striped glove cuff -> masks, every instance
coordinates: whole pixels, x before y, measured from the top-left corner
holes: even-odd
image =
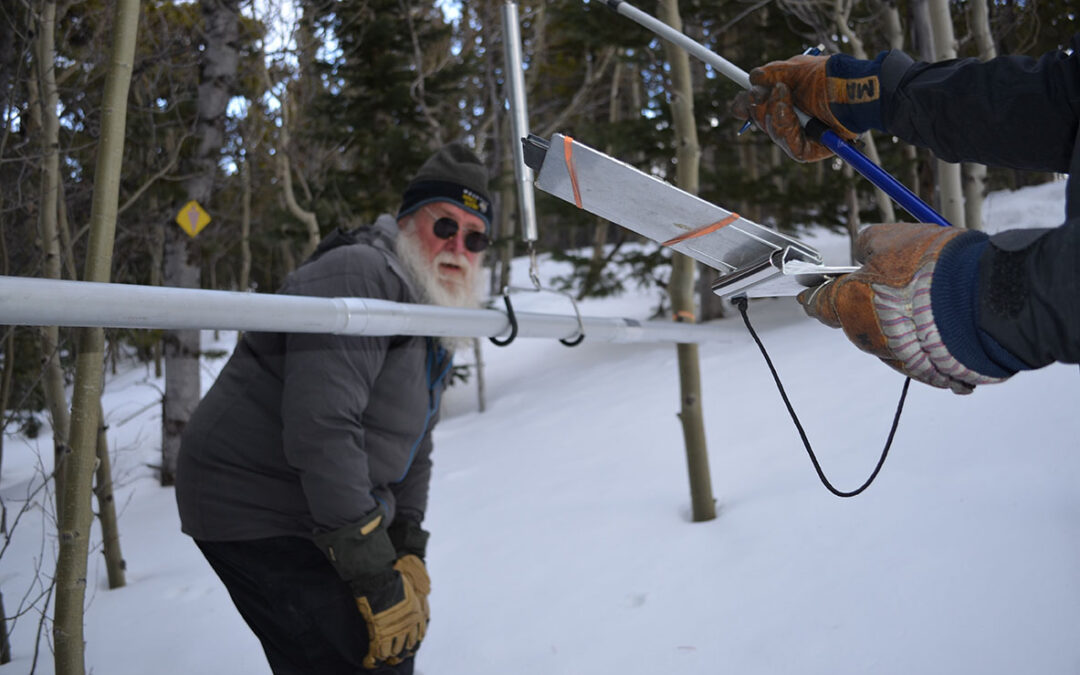
[[[872,284],[874,308],[889,348],[902,365],[901,370],[912,378],[939,388],[947,388],[958,394],[970,394],[976,385],[1002,382],[1007,378],[990,377],[971,370],[959,362],[948,350],[942,340],[933,315],[930,290],[935,262],[929,262],[918,270],[907,287],[896,288],[881,284]]]

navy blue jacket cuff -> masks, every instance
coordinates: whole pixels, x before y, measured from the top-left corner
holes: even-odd
[[[846,101],[830,103],[830,111],[843,126],[854,133],[862,133],[870,129],[883,129],[881,109],[881,69],[888,52],[881,52],[874,60],[861,60],[846,54],[833,54],[826,62],[826,77],[844,81],[845,87]]]
[[[968,369],[989,377],[1007,377],[1030,368],[978,327],[979,290],[978,285],[980,259],[989,245],[989,237],[981,232],[969,231],[950,241],[944,248],[936,264],[931,289],[931,305],[936,326],[949,353]]]

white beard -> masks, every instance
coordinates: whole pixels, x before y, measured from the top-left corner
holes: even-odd
[[[475,264],[469,262],[465,255],[441,251],[428,263],[415,232],[416,226],[415,221],[411,219],[400,232],[395,245],[396,253],[414,282],[420,296],[419,301],[428,304],[455,308],[476,309],[481,307],[479,273],[482,258],[477,256]],[[474,338],[450,337],[439,337],[441,345],[451,352],[470,346]],[[444,275],[439,272],[439,265],[444,262],[458,266],[465,272],[461,275]]]

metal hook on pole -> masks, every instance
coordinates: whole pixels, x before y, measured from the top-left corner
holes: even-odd
[[[522,237],[526,243],[530,261],[529,276],[536,289],[541,289],[535,243],[538,238],[538,232],[533,185],[533,172],[525,163],[521,140],[527,136],[529,131],[526,93],[524,79],[519,16],[516,2],[509,0],[502,6],[503,37],[506,86],[513,136],[512,143],[515,179],[517,190],[519,219]]]
[[[944,227],[952,224],[891,175],[872,162],[853,145],[845,141],[820,121],[810,117],[801,111],[795,110],[808,136],[830,149],[855,170],[888,195],[920,222],[934,223]],[[680,47],[692,55],[711,66],[744,89],[750,89],[749,74],[701,44],[663,22],[622,0],[605,0],[605,4],[618,13],[634,21],[660,37]]]

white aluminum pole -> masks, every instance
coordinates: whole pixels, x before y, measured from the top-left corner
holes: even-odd
[[[605,0],[607,5],[618,13],[632,20],[666,40],[680,47],[695,57],[712,66],[723,75],[746,90],[750,88],[749,74],[745,71],[701,44],[656,18],[621,0]]]
[[[523,71],[523,64],[518,10],[515,2],[507,1],[502,9],[504,53],[504,73],[511,117],[513,135],[512,142],[520,221],[522,226],[522,236],[531,246],[538,238],[538,232],[533,185],[533,171],[524,163],[524,154],[521,140],[529,134],[527,104]]]
[[[507,313],[489,309],[459,309],[365,298],[326,298],[44,279],[0,276],[0,325],[94,326],[145,329],[207,329],[341,334],[346,335],[404,335],[482,337],[504,336],[511,331]],[[714,326],[603,317],[581,317],[587,341],[628,343],[637,342],[729,342],[728,336]],[[576,316],[515,311],[519,337],[573,339],[580,332]]]

